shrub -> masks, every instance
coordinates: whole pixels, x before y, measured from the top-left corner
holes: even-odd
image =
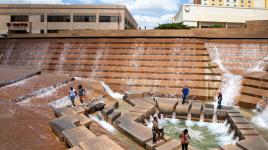
[[[168,23],[166,24],[159,24],[159,26],[157,27],[154,28],[156,29],[188,29],[192,28],[192,27],[185,25],[181,23]]]

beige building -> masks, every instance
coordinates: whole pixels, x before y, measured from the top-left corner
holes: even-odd
[[[206,28],[214,26],[219,26],[227,28],[241,28],[245,26],[246,21],[259,20],[268,20],[268,9],[264,8],[245,8],[216,6],[194,5],[196,4],[185,4],[181,6],[180,10],[173,19],[173,22],[178,23],[182,23],[186,25],[191,26],[202,28]]]
[[[56,33],[60,31],[88,30],[116,30],[133,29],[137,29],[138,25],[126,7],[121,5],[54,5],[24,4],[2,4],[0,7],[0,33]]]

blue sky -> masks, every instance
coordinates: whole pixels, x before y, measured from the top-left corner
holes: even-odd
[[[146,26],[148,28],[152,28],[158,25],[158,24],[171,22],[172,18],[177,12],[179,10],[179,6],[184,3],[191,3],[191,0],[0,0],[0,3],[22,3],[43,4],[117,4],[126,5],[140,26],[143,28]]]

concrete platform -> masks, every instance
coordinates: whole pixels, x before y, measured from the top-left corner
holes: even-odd
[[[190,112],[192,117],[199,118],[200,118],[200,115],[203,109],[203,104],[198,102],[193,102],[192,104],[191,102],[191,107]]]
[[[7,85],[17,82],[36,75],[39,74],[41,74],[41,70],[36,68],[31,67],[15,66],[0,65],[0,73],[1,71],[0,78],[0,88]]]
[[[101,135],[101,136],[88,140],[84,142],[79,143],[79,146],[84,150],[125,150],[116,143],[108,137],[105,135]]]
[[[107,120],[107,122],[111,123],[109,124],[113,124],[113,122],[121,116],[121,112],[115,111],[113,112],[112,113],[108,115]]]
[[[243,117],[230,117],[231,121],[235,124],[249,124],[250,122]]]
[[[137,142],[139,144],[143,146],[145,146],[147,142],[151,140],[152,138],[152,133],[151,129],[148,128],[141,124],[134,121],[130,118],[126,116],[123,116],[116,120],[115,125],[116,128],[121,132],[127,135],[133,140]]]
[[[154,145],[152,140],[146,143],[146,149],[149,150],[153,150],[157,147],[158,147],[163,144],[170,141],[171,140],[172,140],[169,136],[165,136],[165,140],[160,139],[160,141],[157,141]]]
[[[181,147],[180,141],[173,139],[156,148],[155,150],[176,150],[180,148],[178,147]]]
[[[96,138],[96,135],[91,132],[90,130],[83,126],[78,127],[69,129],[63,131],[64,139],[67,143],[68,145],[72,147],[80,145],[79,144],[79,143],[88,141],[93,139]]]
[[[222,146],[223,150],[243,150],[237,146],[232,144],[227,144],[229,145],[224,145]]]
[[[62,116],[64,117],[57,118],[51,121],[50,120],[50,125],[55,133],[55,134],[61,138],[63,137],[63,131],[68,129],[75,128],[79,125],[79,120],[71,116]]]
[[[85,109],[86,106],[76,106],[72,107],[65,107],[53,109],[54,112],[56,116],[60,117],[65,115],[80,114],[85,113],[86,110]]]
[[[238,147],[244,150],[246,149],[247,150],[266,150],[268,149],[268,145],[266,141],[262,138],[264,137],[258,136],[253,136],[249,137],[246,137],[246,139],[238,142],[236,144]]]
[[[235,126],[240,130],[249,130],[256,129],[252,126],[254,125],[248,124],[236,124]]]

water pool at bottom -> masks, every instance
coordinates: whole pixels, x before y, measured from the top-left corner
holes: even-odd
[[[190,136],[191,138],[189,145],[190,145],[195,148],[201,150],[208,150],[212,148],[219,148],[223,145],[227,144],[231,144],[235,143],[235,140],[233,140],[233,135],[229,133],[228,132],[229,127],[223,123],[202,122],[185,120],[173,119],[165,119],[165,124],[164,128],[165,130],[165,134],[175,139],[180,139],[179,136],[182,132],[183,130],[187,128]]]

